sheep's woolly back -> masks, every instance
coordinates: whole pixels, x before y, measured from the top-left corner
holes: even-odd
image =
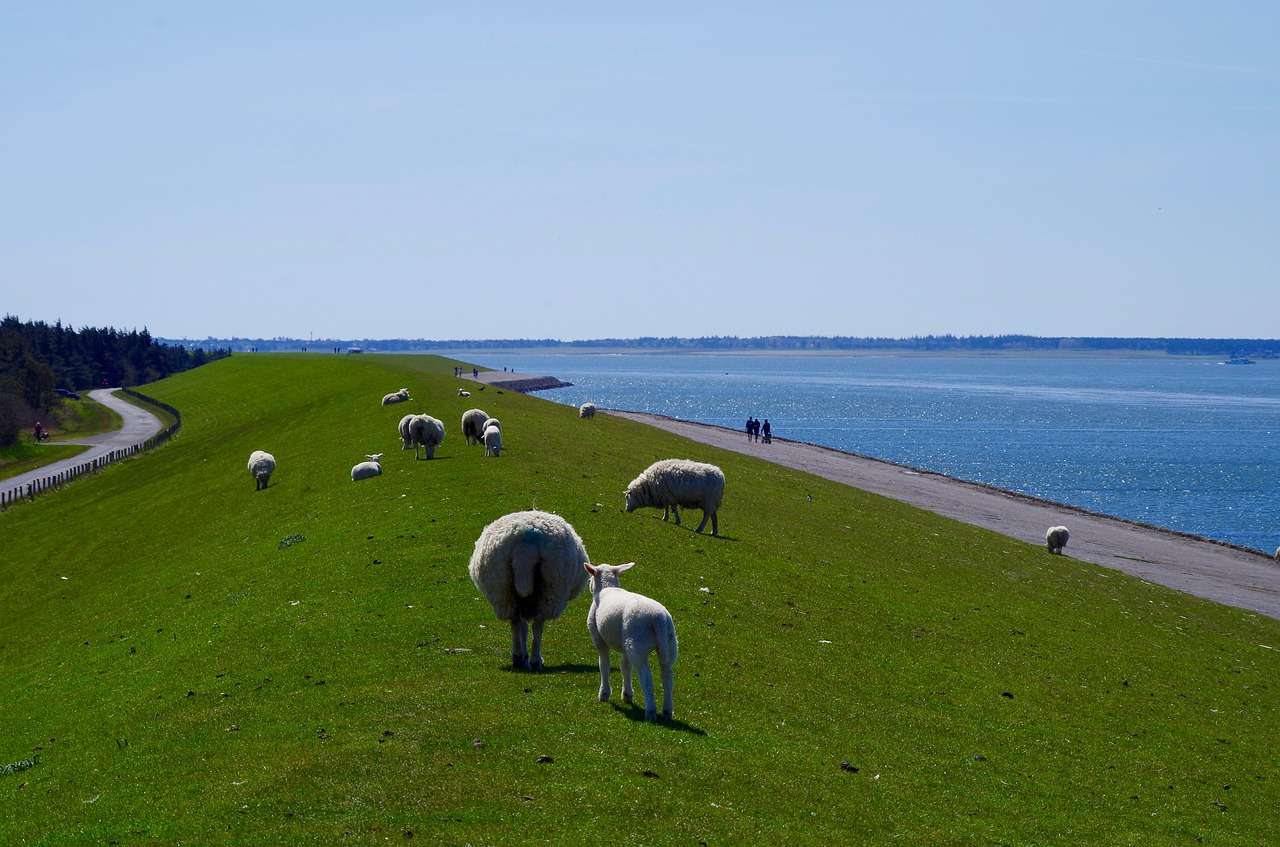
[[[626,495],[628,511],[638,508],[651,507],[662,508],[672,506],[701,509],[706,513],[715,513],[722,502],[725,483],[723,472],[715,465],[680,459],[668,459],[655,462],[627,486]]]
[[[443,422],[428,415],[422,414],[412,416],[409,426],[410,437],[409,442],[411,446],[417,444],[432,449],[442,443],[445,433]]]
[[[351,471],[351,480],[355,481],[374,477],[382,474],[382,469],[380,463],[376,460],[372,460],[356,464]]]
[[[463,413],[461,421],[463,434],[468,445],[480,443],[483,434],[485,421],[490,417],[486,412],[480,409],[473,408]]]
[[[1069,530],[1064,526],[1052,526],[1046,532],[1046,544],[1050,552],[1056,553],[1060,553],[1065,546],[1069,539]]]
[[[413,443],[410,431],[410,424],[415,415],[411,413],[404,416],[399,422],[398,429],[402,442],[402,449],[408,449],[412,447]]]
[[[268,477],[273,472],[276,464],[274,456],[264,451],[254,451],[251,455],[248,461],[248,469],[251,476],[258,478],[265,472]]]
[[[589,561],[583,542],[569,523],[557,515],[535,510],[507,514],[488,525],[477,540],[469,565],[469,573],[474,584],[490,603],[498,620],[551,620],[559,617],[569,602],[579,596],[590,579],[582,564]]]

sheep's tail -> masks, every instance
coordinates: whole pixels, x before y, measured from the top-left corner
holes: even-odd
[[[526,527],[512,554],[511,566],[513,586],[518,596],[528,598],[535,593],[544,538],[540,531],[533,527]]]
[[[678,656],[678,644],[673,619],[668,615],[657,617],[653,622],[655,640],[660,664],[665,667],[669,667],[674,664]]]

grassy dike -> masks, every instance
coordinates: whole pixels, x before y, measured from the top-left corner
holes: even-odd
[[[561,404],[491,388],[460,399],[450,360],[427,356],[270,355],[239,355],[143,388],[183,412],[184,428],[169,445],[0,516],[0,836],[5,844],[277,844],[281,843],[600,844],[1264,844],[1279,837],[1280,622],[1199,600],[847,487],[602,414],[587,422]],[[674,613],[680,640],[674,724],[645,724],[642,708],[596,702],[598,671],[585,624],[589,594],[546,628],[543,674],[512,673],[509,633],[471,584],[465,568],[476,537],[498,515],[534,506],[563,515],[581,534],[593,561],[638,563],[623,585],[659,599]],[[675,456],[719,463],[729,480],[717,539],[662,521],[656,511],[622,512],[622,488],[652,460]],[[449,434],[431,462],[400,450],[396,424],[410,410],[443,419]],[[458,419],[473,404],[503,420],[504,452],[497,460],[463,444]],[[257,493],[244,465],[253,449],[272,451],[279,464],[269,489]],[[383,477],[352,484],[349,467],[370,452],[386,452]],[[381,408],[380,397],[407,385],[414,401]]]

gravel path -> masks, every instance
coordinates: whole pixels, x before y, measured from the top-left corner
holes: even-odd
[[[1107,516],[937,474],[801,442],[775,438],[772,444],[748,443],[745,432],[655,415],[612,410],[607,413],[646,423],[697,441],[782,464],[888,497],[1027,542],[1043,545],[1047,527],[1062,524],[1071,530],[1065,555],[1112,569],[1197,596],[1280,619],[1280,563],[1256,551]]]

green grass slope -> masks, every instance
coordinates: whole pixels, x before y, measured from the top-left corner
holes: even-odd
[[[1267,844],[1277,839],[1280,623],[1164,589],[849,488],[604,415],[583,422],[570,407],[491,388],[460,399],[450,360],[431,357],[235,356],[144,388],[182,411],[185,427],[169,445],[0,516],[0,831],[4,844],[234,844],[419,842],[449,844],[571,843],[716,844]],[[638,562],[622,584],[660,600],[674,613],[680,641],[673,723],[647,724],[638,705],[597,702],[598,671],[585,624],[587,593],[547,627],[542,674],[510,671],[510,635],[469,581],[466,564],[482,527],[504,513],[534,507],[562,514],[582,535],[593,562]],[[657,511],[622,512],[622,488],[652,460],[675,456],[719,463],[729,479],[718,539],[661,521]],[[395,425],[410,410],[441,418],[449,434],[431,462],[401,450]],[[503,420],[504,454],[495,460],[462,442],[459,418],[473,404]],[[272,451],[279,465],[268,489],[257,493],[245,465],[253,449]],[[385,452],[383,477],[352,484],[348,469],[368,453]],[[380,397],[407,385],[414,401],[381,408]]]

